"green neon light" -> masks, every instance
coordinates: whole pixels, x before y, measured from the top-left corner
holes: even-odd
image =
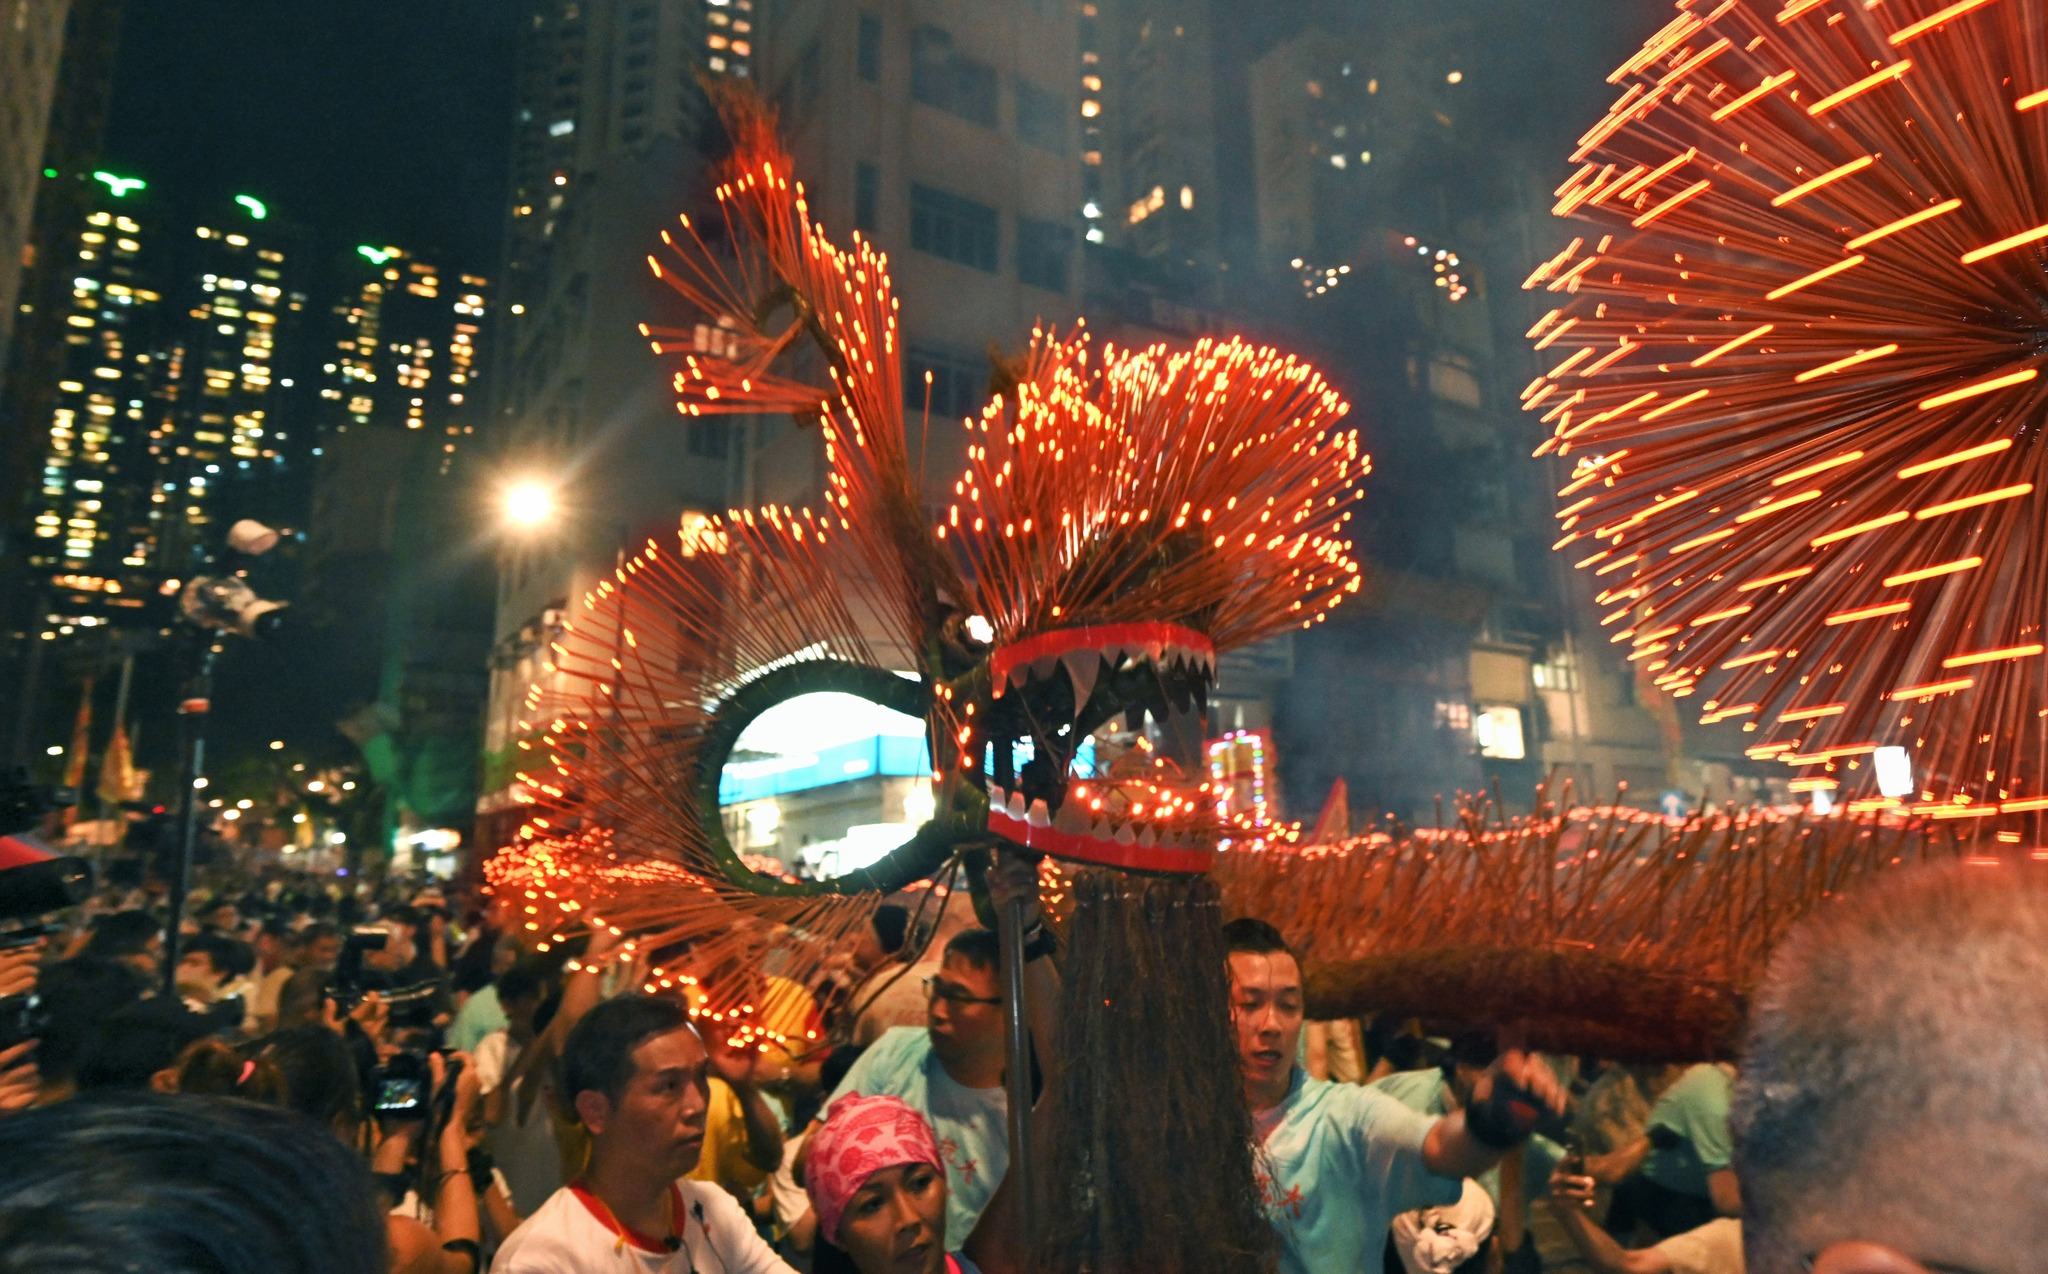
[[[267,207],[263,202],[249,195],[236,195],[233,200],[248,211],[253,220],[264,220],[267,216]]]
[[[357,248],[358,253],[375,264],[382,265],[386,263],[398,254],[396,249],[382,249],[367,245],[362,245]]]
[[[58,170],[51,168],[45,168],[43,171],[44,178],[54,180],[60,176]]]
[[[103,171],[95,171],[92,175],[93,179],[105,184],[115,197],[123,197],[135,191],[145,189],[148,184],[143,179],[122,177]]]

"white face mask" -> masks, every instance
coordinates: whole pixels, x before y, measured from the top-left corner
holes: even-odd
[[[1452,1274],[1458,1267],[1477,1254],[1491,1233],[1495,1220],[1495,1206],[1490,1196],[1473,1180],[1465,1179],[1460,1202],[1449,1206],[1412,1211],[1396,1216],[1392,1226],[1395,1246],[1407,1274]]]

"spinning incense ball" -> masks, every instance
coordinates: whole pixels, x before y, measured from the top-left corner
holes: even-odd
[[[2043,534],[2048,279],[2048,0],[1684,0],[1673,19],[1609,77],[1621,95],[1582,139],[1554,210],[1580,227],[1523,285],[1553,305],[1527,333],[1550,366],[1521,395],[1550,431],[1537,453],[1565,459],[1556,547],[1593,578],[1612,638],[1669,696],[1696,701],[1700,720],[1750,732],[1749,756],[1785,764],[1796,790],[1830,791],[1853,811],[1896,808],[2022,837],[2048,808],[2043,616],[2048,613],[2048,534]],[[1912,776],[1878,790],[1872,754],[1888,745],[1908,749]]]

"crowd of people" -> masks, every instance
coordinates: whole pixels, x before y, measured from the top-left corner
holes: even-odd
[[[760,1017],[798,1045],[733,1048],[673,994],[650,995],[605,928],[546,954],[522,948],[486,900],[461,906],[429,881],[362,883],[279,873],[210,882],[174,941],[149,895],[95,898],[67,929],[0,951],[0,1270],[306,1271],[555,1274],[607,1271],[1006,1274],[1031,1268],[1012,1205],[1001,948],[966,907],[883,906],[822,996],[764,974]],[[1418,1021],[1308,1022],[1301,965],[1277,930],[1249,916],[1227,925],[1232,1019],[1277,1268],[1287,1274],[1512,1274],[1561,1255],[1601,1274],[2019,1274],[2048,1241],[2048,1210],[2029,1204],[2048,1150],[2048,869],[1963,864],[1902,872],[1823,909],[1776,952],[1740,1062],[1625,1066],[1504,1048],[1492,1029],[1435,1037]],[[991,878],[995,894],[1026,901],[1025,986],[1035,1006],[1055,1004],[1062,954],[1039,917],[1031,865],[1009,857]],[[1057,1024],[1038,1012],[1030,1024],[1040,1066],[1086,1065],[1060,1055]]]

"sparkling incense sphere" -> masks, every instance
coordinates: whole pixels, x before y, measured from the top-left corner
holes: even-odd
[[[2048,0],[1691,0],[1611,77],[1621,96],[1582,138],[1554,211],[1577,222],[1576,236],[1523,283],[1553,305],[1527,333],[1550,366],[1521,396],[1551,431],[1536,453],[1568,460],[1556,547],[1596,580],[1603,623],[1664,692],[1697,702],[1702,723],[1738,722],[1755,736],[1748,755],[1790,766],[1795,791],[1831,790],[1852,808],[1899,807],[2019,838],[2048,805],[2043,621],[2048,615],[2048,506],[2042,501],[2048,310]],[[1896,744],[1912,759],[1912,790],[1878,791],[1872,753]]]

